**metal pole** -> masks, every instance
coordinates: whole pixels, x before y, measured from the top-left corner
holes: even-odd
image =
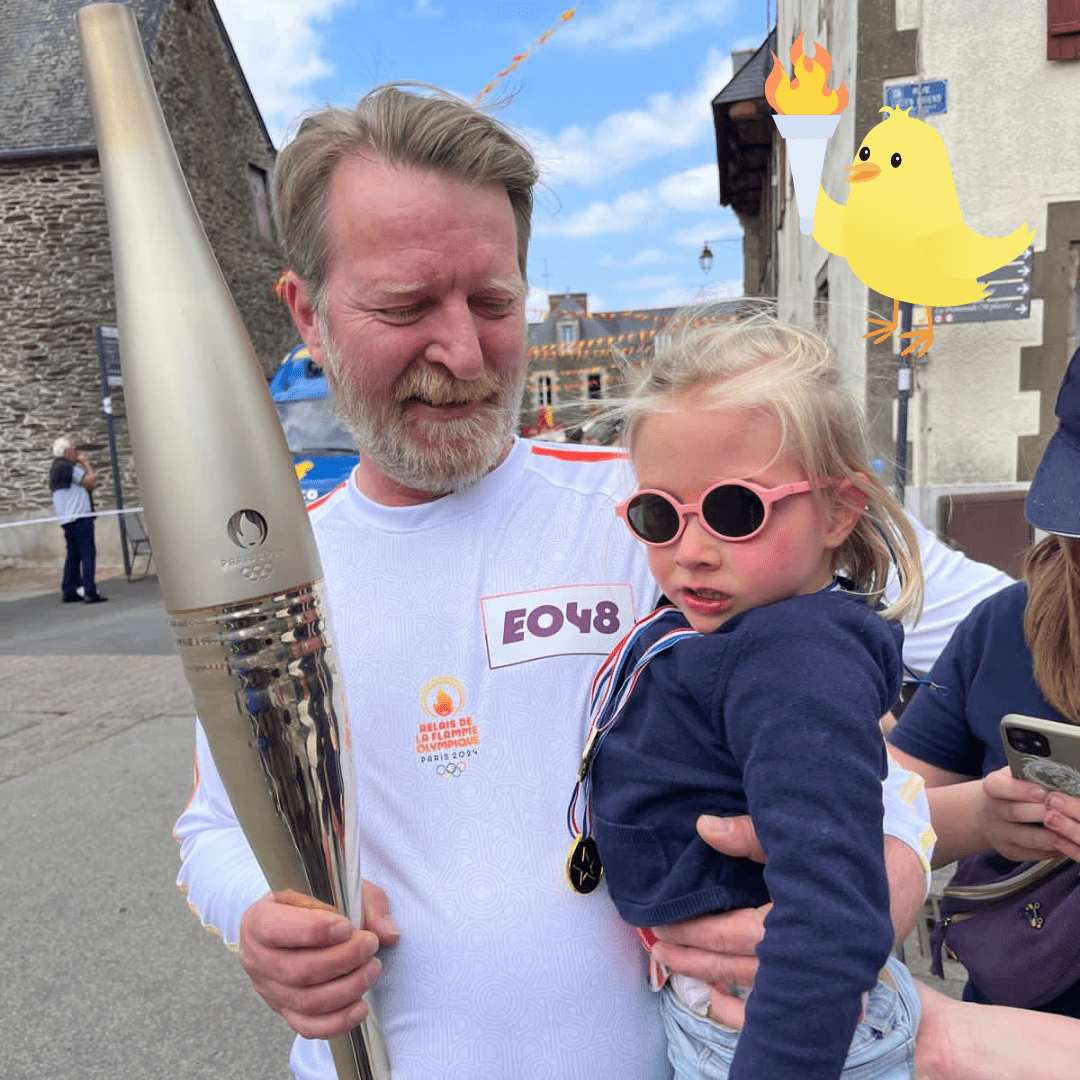
[[[118,463],[111,397],[106,360],[106,348],[102,327],[98,326],[95,330],[95,334],[102,390],[102,406],[106,421],[109,446],[111,467],[117,510],[123,510],[123,500],[119,467]],[[123,512],[116,515],[119,525],[122,552],[126,578],[130,581],[132,570],[126,529]]]
[[[900,503],[904,506],[907,475],[907,443],[908,407],[911,385],[911,362],[909,357],[901,354],[899,362],[897,392],[897,427],[895,479],[897,497]],[[901,310],[901,333],[910,332],[912,324],[912,303],[902,302],[900,306]]]

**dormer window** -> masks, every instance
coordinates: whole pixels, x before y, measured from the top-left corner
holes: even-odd
[[[576,320],[560,321],[556,326],[557,338],[559,344],[565,346],[572,344],[578,339],[578,325]]]

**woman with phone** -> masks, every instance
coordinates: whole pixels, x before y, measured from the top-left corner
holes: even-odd
[[[1080,725],[1080,353],[1078,349],[1070,361],[1057,401],[1058,430],[1049,442],[1024,504],[1027,521],[1048,535],[1028,551],[1022,580],[979,604],[957,629],[930,674],[889,735],[893,756],[926,779],[938,843],[934,862],[939,865],[992,850],[1016,863],[1062,856],[1080,860],[1080,799],[1011,777],[999,725],[1006,714]],[[1080,958],[1076,959],[1073,983],[1047,1000],[1038,1000],[1036,971],[1026,974],[1024,992],[1032,991],[1032,1009],[1080,1018]],[[993,973],[983,976],[983,986],[968,982],[964,1000],[987,1003],[1012,1000]],[[1002,940],[1001,957],[1018,943]]]

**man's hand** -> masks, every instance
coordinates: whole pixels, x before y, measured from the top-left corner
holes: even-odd
[[[981,797],[978,808],[980,826],[988,844],[1005,857],[1015,861],[1032,861],[1069,853],[1060,850],[1055,844],[1080,838],[1080,829],[1070,829],[1066,813],[1054,808],[1057,830],[1058,838],[1042,826],[1047,813],[1047,791],[1039,785],[1014,778],[1007,766],[985,776],[981,783]],[[1080,800],[1070,799],[1069,804],[1080,807]]]
[[[731,987],[752,987],[759,966],[755,950],[764,935],[764,919],[773,905],[769,904],[757,909],[748,908],[704,916],[681,923],[653,928],[660,941],[653,949],[653,956],[673,971],[705,981],[713,986],[709,1016],[731,1027],[741,1029],[744,1019],[744,1001],[729,992]],[[702,814],[697,821],[698,834],[713,848],[725,854],[766,862],[749,817],[719,818]]]
[[[381,946],[393,944],[400,937],[383,890],[364,882],[362,900],[365,930],[356,930],[339,912],[315,899],[289,890],[272,893],[252,905],[243,915],[240,931],[240,961],[259,995],[301,1035],[308,1038],[331,1038],[347,1031],[364,1020],[369,1010],[360,997],[372,987],[382,967],[374,952]]]

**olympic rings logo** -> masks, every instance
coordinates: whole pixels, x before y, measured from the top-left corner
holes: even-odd
[[[272,574],[274,568],[272,563],[262,563],[244,567],[240,572],[248,581],[257,581],[264,580]]]
[[[466,770],[467,766],[467,762],[463,761],[455,761],[445,765],[438,765],[436,771],[438,775],[444,777],[456,777],[462,775]]]

